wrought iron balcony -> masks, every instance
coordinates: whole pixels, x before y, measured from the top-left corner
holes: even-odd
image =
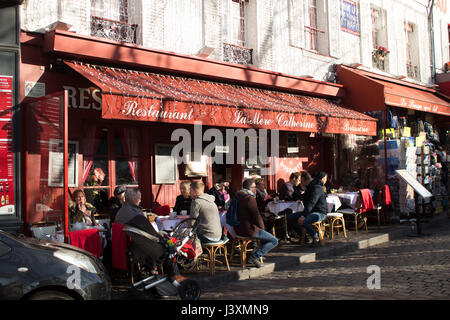
[[[245,65],[249,65],[253,63],[252,60],[252,53],[253,49],[227,43],[224,43],[223,45],[224,61],[239,64]]]
[[[384,55],[377,54],[377,50],[374,50],[372,53],[372,57],[373,67],[386,72],[387,70],[387,64],[388,56],[386,55],[382,56]]]
[[[91,35],[100,37],[116,41],[131,43],[136,43],[136,30],[138,25],[134,24],[129,24],[124,22],[107,19],[101,17],[95,16],[91,16]]]
[[[410,78],[417,80],[419,80],[419,75],[418,66],[408,63],[406,64],[407,72],[407,76]]]

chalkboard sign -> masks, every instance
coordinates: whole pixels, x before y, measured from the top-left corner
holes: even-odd
[[[341,0],[340,21],[341,19],[341,30],[359,36],[360,34],[359,11],[358,4],[356,1],[348,0]]]

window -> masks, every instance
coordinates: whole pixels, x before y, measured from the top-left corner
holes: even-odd
[[[328,54],[328,42],[327,31],[328,29],[326,1],[322,0],[305,0],[305,21],[304,25],[305,39],[305,47],[306,49],[324,54]]]
[[[404,26],[405,38],[406,60],[406,69],[408,77],[414,79],[419,80],[418,57],[417,37],[416,36],[417,27],[412,23],[404,21]]]
[[[448,25],[448,32],[449,46],[449,58],[450,56],[450,25]]]
[[[246,13],[248,4],[248,0],[225,0],[225,12],[224,19],[226,22],[226,39],[224,45],[224,60],[230,62],[247,65],[252,64],[252,49],[246,47]]]
[[[92,0],[91,11],[91,35],[106,38],[112,40],[131,43],[136,43],[136,34],[137,24],[130,24],[129,13],[130,6],[135,4],[133,0]]]
[[[387,39],[386,16],[386,11],[376,7],[371,7],[372,36],[372,44],[373,50],[372,54],[373,60],[373,67],[377,68],[383,71],[387,71],[388,59],[388,55],[378,55],[377,52],[380,48],[387,48]]]
[[[92,126],[86,126],[84,139],[81,144],[83,159],[83,166],[82,185],[88,202],[95,206],[100,213],[106,211],[108,200],[117,185],[134,186],[138,186],[138,161],[139,153],[138,149],[139,143],[139,138],[138,129],[134,128],[99,127],[91,125]]]
[[[246,46],[245,23],[245,0],[232,0],[230,6],[231,32],[230,36],[230,40],[229,40],[231,44],[235,44],[241,46]]]

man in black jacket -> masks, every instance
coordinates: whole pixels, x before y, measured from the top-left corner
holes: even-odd
[[[117,186],[114,191],[114,196],[109,199],[109,203],[108,204],[110,216],[111,224],[115,222],[115,218],[118,212],[122,206],[125,202],[125,195],[126,187],[124,186]]]
[[[304,211],[293,214],[288,217],[288,223],[301,237],[302,231],[302,225],[313,239],[311,246],[314,247],[319,243],[319,238],[317,233],[314,229],[312,225],[315,222],[324,220],[326,217],[328,208],[327,205],[326,194],[324,190],[324,185],[327,180],[327,174],[324,172],[320,172],[313,181],[308,184],[304,196]]]

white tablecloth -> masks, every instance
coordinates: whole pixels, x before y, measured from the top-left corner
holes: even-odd
[[[336,195],[339,197],[342,202],[343,203],[349,206],[354,209],[356,204],[356,201],[358,196],[358,192],[347,192],[343,193],[337,193]],[[371,195],[373,198],[374,191],[372,190],[370,190]]]
[[[336,195],[340,198],[341,202],[352,208],[355,208],[357,196],[358,196],[358,192],[347,192],[343,193],[337,193]]]
[[[327,198],[328,209],[328,213],[329,213],[333,212],[333,209],[336,210],[340,208],[342,204],[338,196],[334,195],[328,195]]]
[[[172,219],[168,216],[158,216],[155,220],[159,230],[163,230],[172,231],[175,226],[180,222],[184,220],[190,216],[179,216],[173,219]]]
[[[289,208],[290,209],[294,212],[301,211],[305,210],[304,209],[303,204],[302,202],[290,201],[278,201],[280,202],[270,201],[267,206],[269,209],[269,211],[275,215]]]

